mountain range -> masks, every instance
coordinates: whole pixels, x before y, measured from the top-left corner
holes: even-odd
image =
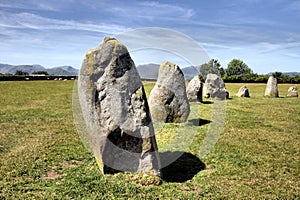
[[[79,70],[74,68],[71,66],[61,66],[50,68],[46,68],[40,65],[14,65],[4,64],[0,64],[0,73],[3,74],[15,74],[17,70],[18,71],[28,72],[30,74],[34,72],[41,71],[46,71],[51,75],[65,75],[74,76],[78,75]]]
[[[141,78],[148,79],[157,79],[158,75],[158,73],[160,65],[159,64],[155,64],[151,63],[150,64],[146,64],[140,65],[137,66],[137,69]]]
[[[300,76],[300,72],[284,72],[286,73],[282,73],[289,76]]]
[[[34,72],[41,71],[46,71],[51,75],[62,75],[77,76],[79,71],[79,70],[71,66],[59,66],[50,68],[46,68],[41,65],[36,64],[32,65],[19,65],[1,64],[0,62],[0,73],[3,74],[15,74],[17,70],[18,71],[28,72],[30,74]],[[157,79],[160,65],[158,64],[151,63],[147,64],[137,65],[137,69],[141,77],[141,78],[150,79]],[[200,67],[198,66],[188,66],[190,67],[181,68],[182,71],[184,75],[185,79],[192,79],[194,76],[199,75],[199,71]],[[283,74],[285,75],[292,76],[300,76],[300,72],[284,72]],[[272,73],[271,72],[267,75],[271,75]]]
[[[282,74],[284,75],[291,76],[291,77],[294,76],[300,76],[300,72],[283,72]],[[270,75],[271,75],[275,72],[271,72],[269,73],[267,74]]]

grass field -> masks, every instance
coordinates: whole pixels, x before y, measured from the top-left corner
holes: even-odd
[[[184,154],[185,160],[163,170],[168,176],[164,177],[159,185],[153,184],[146,184],[148,180],[135,175],[124,173],[112,175],[102,175],[90,153],[85,149],[80,140],[74,125],[72,110],[72,97],[73,81],[33,81],[29,82],[0,82],[0,199],[196,199],[200,198],[215,199],[300,199],[300,98],[285,98],[289,85],[285,84],[279,85],[279,92],[280,98],[268,98],[263,96],[266,84],[246,84],[250,91],[251,98],[238,98],[233,96],[243,84],[226,84],[232,98],[226,101],[226,118],[223,131],[213,150],[204,158],[199,158],[199,148],[212,121],[211,114],[212,103],[200,104],[200,113],[201,123],[191,145]],[[162,133],[156,136],[159,147],[163,148],[164,144],[171,134],[172,126],[166,136]],[[148,93],[153,88],[153,83],[145,82],[145,88]],[[171,174],[184,178],[177,180]],[[160,155],[168,156],[166,153]]]

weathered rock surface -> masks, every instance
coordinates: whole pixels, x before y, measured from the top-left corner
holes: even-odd
[[[270,76],[268,80],[265,92],[265,96],[276,97],[278,97],[279,96],[278,91],[277,79],[275,77],[271,76]]]
[[[202,102],[203,88],[203,84],[200,78],[200,75],[196,76],[189,82],[189,83],[187,87],[187,96],[189,101],[197,101]]]
[[[237,94],[235,95],[238,97],[250,97],[249,90],[246,86],[242,86],[239,90]]]
[[[157,81],[154,87],[150,93],[149,101],[149,105],[152,117],[154,121],[161,122],[172,122],[176,123],[185,122],[189,116],[190,110],[189,103],[187,98],[186,91],[184,76],[178,65],[169,62],[165,62],[160,65],[160,67]]]
[[[229,98],[229,93],[226,93],[225,85],[222,79],[218,75],[214,74],[208,74],[204,85],[204,97],[207,98],[217,99],[221,100],[225,100],[228,95]]]
[[[126,47],[117,40],[109,37],[105,37],[102,44],[98,47],[87,52],[83,61],[78,80],[78,87],[79,99],[84,119],[86,123],[87,133],[89,136],[92,150],[98,164],[103,173],[119,171],[127,171],[131,172],[142,171],[153,171],[154,174],[159,175],[159,159],[152,121],[146,97],[142,83],[134,63],[131,58]]]
[[[288,90],[287,96],[290,97],[298,97],[298,95],[297,86],[291,86]]]

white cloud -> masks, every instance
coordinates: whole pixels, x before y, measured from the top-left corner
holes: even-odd
[[[68,20],[52,19],[25,12],[16,14],[0,11],[0,46],[1,58],[0,63],[19,64],[28,64],[37,63],[47,67],[63,65],[71,65],[78,68],[81,65],[82,59],[86,51],[99,45],[105,35],[112,35],[129,29],[128,28],[114,24],[110,24],[89,22],[84,22]]]
[[[39,1],[31,0],[22,1],[14,0],[3,0],[0,4],[0,8],[20,9],[27,10],[32,10],[51,11],[58,11],[57,6],[60,5],[56,3],[58,2],[52,2],[40,0]]]
[[[255,44],[255,46],[258,50],[259,49],[258,53],[269,53],[281,51],[288,51],[295,48],[300,50],[300,42],[296,42],[280,43],[274,43],[263,42]]]
[[[192,8],[186,8],[173,4],[168,4],[152,1],[148,1],[144,2],[142,1],[135,4],[115,4],[105,8],[106,11],[111,13],[112,16],[119,17],[122,19],[127,18],[133,21],[145,21],[143,20],[155,21],[160,20],[165,21],[169,21],[182,20],[186,22],[197,13]]]
[[[145,7],[155,14],[166,15],[171,14],[171,15],[175,14],[178,16],[186,18],[189,18],[195,15],[195,11],[192,9],[184,8],[176,5],[170,4],[165,4],[154,1],[145,1],[147,2],[142,2],[138,4],[144,7]],[[151,8],[151,9],[149,8],[150,6]]]
[[[44,30],[62,30],[87,31],[104,33],[109,34],[115,34],[124,31],[129,29],[120,25],[100,23],[98,24],[94,23],[74,21],[68,20],[63,20],[47,18],[39,16],[34,14],[28,13],[22,13],[14,14],[1,12],[0,15],[1,16],[0,21],[0,27],[5,28],[27,29]]]
[[[173,60],[179,60],[179,58],[186,61],[179,61],[185,65],[190,62],[190,65],[198,65],[206,62],[210,59],[207,54],[198,42],[194,40],[188,36],[182,33],[169,29],[156,27],[146,28],[132,30],[127,32],[116,35],[116,38],[126,45],[130,51],[139,51],[151,49],[151,52],[156,49],[158,61],[163,59],[159,52],[168,52],[163,55],[170,59],[171,53],[175,59]],[[150,56],[156,55],[153,52]],[[153,61],[157,58],[153,57]]]

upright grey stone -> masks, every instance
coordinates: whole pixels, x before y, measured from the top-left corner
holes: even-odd
[[[178,123],[186,121],[189,115],[190,111],[189,103],[187,98],[186,91],[184,76],[178,65],[168,62],[164,62],[160,65],[158,77],[156,84],[150,93],[149,102],[150,109],[153,120],[159,122],[173,122]]]
[[[265,92],[265,96],[276,97],[278,97],[279,96],[278,91],[277,79],[275,77],[271,76],[270,76],[268,80]]]
[[[100,46],[87,52],[83,61],[78,80],[78,87],[79,99],[88,134],[90,139],[91,148],[98,164],[103,173],[122,171],[134,172],[138,171],[153,172],[153,174],[158,175],[160,166],[153,126],[146,97],[142,83],[134,63],[131,58],[127,48],[116,39],[106,36]]]
[[[246,86],[242,86],[242,88],[241,86],[237,94],[235,95],[238,97],[250,97],[249,90]]]
[[[288,90],[287,96],[290,97],[298,97],[298,95],[297,86],[291,86]]]
[[[229,93],[226,92],[225,85],[221,77],[215,74],[208,74],[204,85],[204,96],[205,98],[209,98],[221,100],[225,100],[228,95],[229,98]]]
[[[189,101],[197,101],[202,102],[203,88],[203,84],[200,78],[202,76],[198,75],[197,75],[190,81],[187,87],[187,96]]]

